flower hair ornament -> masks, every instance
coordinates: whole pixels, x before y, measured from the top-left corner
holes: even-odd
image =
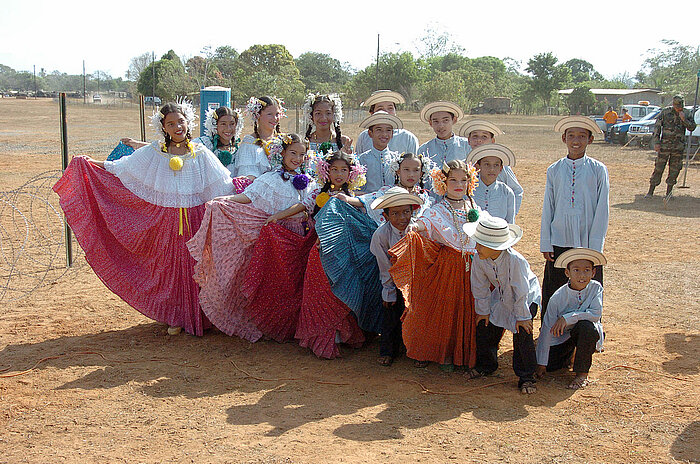
[[[433,182],[433,192],[441,196],[445,196],[447,190],[446,183],[447,178],[450,172],[450,167],[446,164],[444,162],[442,168],[435,167],[429,172]],[[471,197],[478,183],[477,170],[471,163],[466,163],[466,173],[469,178],[469,181],[467,187],[467,194]]]
[[[245,108],[245,113],[255,122],[257,122],[260,116],[261,112],[268,104],[258,98],[253,96],[249,100]],[[274,103],[279,109],[282,114],[282,117],[286,117],[286,113],[287,109],[283,106],[285,101],[276,97],[270,97]]]
[[[435,163],[427,156],[420,154],[414,156],[416,156],[421,164],[422,171],[421,172],[421,180],[425,182],[431,175],[432,168],[436,168]],[[398,179],[398,174],[401,162],[404,160],[406,153],[390,153],[387,155],[386,160],[390,171],[394,173]]]
[[[205,135],[212,139],[217,135],[217,130],[218,116],[216,113],[216,108],[210,108],[205,112],[204,135]],[[236,115],[237,122],[236,127],[232,141],[235,142],[240,136],[244,125],[244,121],[240,109],[231,109]]]
[[[269,156],[270,164],[272,169],[276,169],[282,167],[282,153],[286,144],[287,146],[292,143],[292,139],[290,135],[286,134],[281,134],[273,138],[269,146]]]
[[[196,115],[193,105],[185,96],[176,97],[175,103],[181,107],[190,131],[193,127]],[[165,116],[160,110],[153,113],[150,124],[155,133],[157,139],[162,140],[166,134],[162,122]]]
[[[347,183],[349,190],[357,190],[366,184],[366,167],[360,164],[355,156],[346,154],[346,155],[350,162],[350,172]],[[335,153],[331,153],[321,157],[316,162],[316,178],[323,184],[330,182],[330,159]]]
[[[328,100],[331,104],[333,108],[333,124],[341,124],[343,117],[342,102],[338,94],[334,93],[325,95],[317,93],[309,93],[306,97],[302,110],[302,122],[301,127],[305,127],[312,126],[312,131],[317,128],[313,122],[313,106],[315,102]]]

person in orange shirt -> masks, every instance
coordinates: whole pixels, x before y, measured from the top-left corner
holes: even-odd
[[[613,110],[612,106],[608,106],[608,111],[604,114],[603,118],[606,124],[605,139],[606,142],[611,143],[610,135],[610,131],[613,125],[616,124],[618,117],[617,113]]]
[[[627,109],[623,109],[622,117],[622,121],[623,123],[631,121],[632,119],[631,115],[628,113]]]

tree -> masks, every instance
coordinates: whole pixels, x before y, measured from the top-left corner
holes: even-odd
[[[451,53],[460,55],[465,52],[464,48],[457,44],[450,33],[443,31],[438,23],[430,23],[425,29],[423,34],[418,40],[416,47],[420,57],[426,59],[438,56],[443,56]]]
[[[700,68],[700,47],[693,47],[680,44],[676,40],[661,40],[664,49],[651,49],[647,51],[647,57],[636,77],[641,87],[659,88],[672,95],[679,94],[688,98],[694,96],[696,77],[697,73]]]
[[[232,95],[235,101],[243,101],[252,95],[272,95],[283,98],[289,103],[299,103],[303,101],[304,91],[304,85],[300,79],[300,74],[291,55],[283,45],[255,45],[241,53],[236,62],[233,80],[236,84],[232,89]]]
[[[193,90],[193,86],[186,73],[180,58],[171,50],[162,56],[160,60],[150,64],[142,71],[139,77],[137,88],[139,93],[146,95],[152,95],[155,86],[155,95],[160,97],[165,100],[174,100],[176,96],[186,95]],[[154,73],[155,67],[155,83],[153,79]]]
[[[558,59],[550,52],[536,55],[528,61],[528,65],[525,70],[533,76],[529,80],[529,86],[532,93],[540,98],[546,107],[550,106],[552,92],[562,87],[562,85],[568,82],[570,78],[570,70],[566,67],[561,65],[557,65]]]
[[[229,46],[221,46],[215,49],[212,59],[211,59],[213,66],[215,66],[221,74],[222,78],[227,80],[232,78],[234,76],[236,61],[239,55],[236,50]]]
[[[344,69],[339,60],[336,59],[327,54],[312,52],[306,52],[294,60],[300,73],[300,79],[304,84],[307,91],[321,92],[336,91],[349,80],[350,74]]]
[[[602,75],[594,69],[594,66],[589,62],[582,59],[570,59],[562,65],[570,70],[572,79],[574,83],[581,83],[587,81],[603,81],[604,79]]]
[[[126,76],[127,80],[137,81],[142,71],[151,63],[152,59],[152,53],[146,52],[135,57],[131,58]]]
[[[567,97],[566,102],[568,108],[571,114],[590,114],[596,103],[595,97],[591,92],[589,86],[584,84],[577,84],[574,88],[571,94]]]

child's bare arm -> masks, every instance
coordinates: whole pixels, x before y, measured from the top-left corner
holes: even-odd
[[[244,204],[249,204],[251,203],[251,199],[247,196],[244,194],[236,194],[234,195],[218,197],[218,199],[223,200],[233,201],[234,202]]]
[[[352,206],[359,208],[363,206],[362,202],[356,197],[349,196],[343,193],[339,193],[336,197]]]
[[[306,207],[302,203],[298,203],[282,211],[276,213],[272,215],[266,220],[265,225],[271,222],[276,222],[283,219],[293,216],[306,210]]]

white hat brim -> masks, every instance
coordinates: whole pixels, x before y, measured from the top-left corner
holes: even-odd
[[[583,259],[593,262],[594,266],[599,266],[606,265],[607,261],[604,255],[599,251],[587,248],[572,248],[561,254],[555,261],[554,266],[558,268],[566,268],[569,263],[576,260]]]
[[[460,127],[458,131],[458,135],[464,137],[468,137],[470,133],[476,130],[481,130],[486,131],[492,133],[494,137],[497,135],[502,135],[506,133],[494,124],[489,121],[477,119],[473,119],[466,122]]]
[[[497,157],[501,159],[503,166],[515,166],[516,160],[514,153],[509,148],[499,144],[489,144],[487,143],[472,150],[467,156],[466,161],[470,163],[474,164],[483,158],[489,156]]]
[[[477,234],[477,227],[479,224],[479,220],[471,223],[464,223],[463,228],[464,232],[477,243],[492,249],[502,251],[516,244],[523,237],[523,232],[521,228],[514,224],[508,224],[508,233],[507,240],[503,241],[495,241],[489,240],[489,236]]]
[[[421,111],[420,116],[421,121],[425,123],[429,124],[430,116],[436,112],[441,111],[445,111],[454,114],[458,121],[464,117],[464,112],[459,106],[452,102],[446,101],[437,101],[426,104]]]
[[[556,123],[554,127],[554,131],[563,133],[570,128],[579,128],[591,131],[594,136],[602,134],[602,131],[595,121],[585,116],[569,116],[563,118]]]
[[[388,90],[380,90],[374,92],[368,97],[366,101],[362,102],[360,106],[365,108],[365,106],[370,107],[375,104],[382,102],[390,102],[395,104],[401,104],[405,103],[404,97],[399,93],[394,91]]]
[[[379,124],[385,124],[389,125],[394,129],[402,129],[403,125],[402,121],[396,116],[383,112],[380,114],[374,113],[366,118],[360,122],[359,127],[364,129],[368,129],[373,126]]]
[[[415,205],[419,206],[423,205],[423,200],[418,196],[408,193],[400,193],[396,194],[386,194],[374,200],[370,205],[371,209],[383,209],[391,207],[411,205]]]

